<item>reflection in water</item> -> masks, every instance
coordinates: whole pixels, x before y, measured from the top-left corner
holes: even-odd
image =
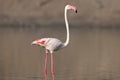
[[[102,28],[96,27],[98,28],[80,27],[72,27],[71,25],[70,32],[70,42],[69,46],[64,49],[60,50],[60,51],[55,53],[55,79],[58,80],[119,80],[120,78],[120,61],[119,63],[120,51],[120,29],[115,27],[106,28]],[[44,53],[44,49],[41,48],[37,46],[32,46],[30,45],[32,41],[38,38],[49,37],[55,37],[62,40],[63,41],[65,41],[66,37],[66,32],[64,27],[55,27],[51,26],[47,27],[43,27],[39,26],[41,27],[32,28],[32,27],[28,28],[28,27],[23,28],[17,27],[19,28],[13,27],[1,27],[0,30],[0,80],[44,80],[43,71],[45,54]],[[51,80],[50,66],[50,62],[49,61],[48,68],[48,79]]]

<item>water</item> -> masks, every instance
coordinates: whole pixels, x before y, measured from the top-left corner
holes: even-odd
[[[70,42],[69,46],[59,51],[54,54],[55,70],[55,80],[120,80],[120,60],[119,62],[120,54],[120,28],[115,26],[113,27],[87,27],[76,25],[70,27]],[[58,38],[63,41],[65,41],[66,37],[66,32],[64,26],[60,27],[62,26],[55,27],[51,25],[52,26],[47,26],[43,27],[39,25],[39,27],[19,27],[15,26],[17,27],[6,27],[1,26],[0,29],[0,80],[44,80],[43,70],[44,66],[45,50],[42,48],[38,46],[32,46],[30,45],[33,40],[44,37],[54,37]],[[50,63],[50,57],[49,55],[48,68],[48,80],[51,80]],[[78,27],[73,27],[76,26]]]

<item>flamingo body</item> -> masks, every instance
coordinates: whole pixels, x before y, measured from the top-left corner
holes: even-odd
[[[58,39],[54,38],[44,38],[40,39],[33,41],[32,45],[33,44],[37,44],[43,47],[47,50],[51,52],[52,53],[54,51],[56,51],[62,48],[63,46],[64,48],[64,44]]]

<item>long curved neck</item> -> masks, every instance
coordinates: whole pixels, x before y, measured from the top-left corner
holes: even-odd
[[[65,13],[64,14],[66,27],[67,35],[66,40],[64,44],[64,47],[68,45],[69,43],[69,26],[67,16],[67,9],[65,7]]]

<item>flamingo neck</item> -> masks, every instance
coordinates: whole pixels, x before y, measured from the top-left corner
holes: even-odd
[[[66,40],[64,44],[64,47],[68,45],[69,43],[69,26],[67,16],[67,8],[65,8],[65,13],[64,14],[66,27],[67,35]]]

